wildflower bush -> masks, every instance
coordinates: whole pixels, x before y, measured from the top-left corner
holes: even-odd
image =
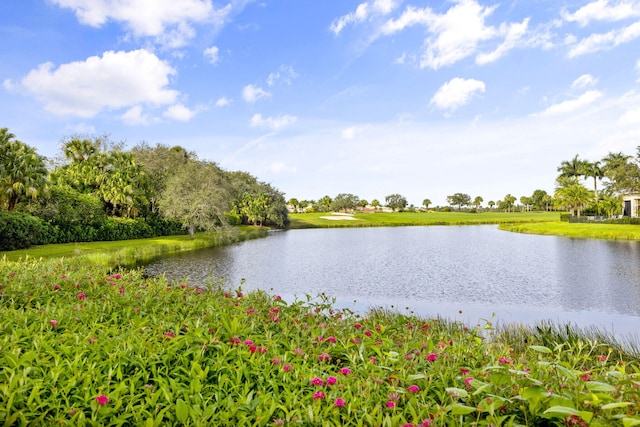
[[[139,270],[105,273],[96,267],[80,264],[71,267],[62,260],[9,262],[0,260],[0,423],[4,425],[135,425],[146,426],[185,425],[196,426],[223,425],[273,426],[280,425],[359,426],[584,426],[640,426],[640,367],[636,359],[592,339],[542,344],[534,336],[514,346],[487,325],[471,327],[441,319],[427,319],[375,309],[364,316],[333,308],[331,299],[321,296],[288,302],[261,291],[244,294],[241,289],[231,291],[214,284],[204,287],[144,278]]]

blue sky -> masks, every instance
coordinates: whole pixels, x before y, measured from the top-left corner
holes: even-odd
[[[350,192],[368,200],[399,192],[417,206],[427,197],[436,205],[446,205],[446,196],[458,192],[497,201],[509,192],[519,198],[540,188],[553,193],[557,165],[577,154],[594,162],[612,151],[634,154],[640,142],[640,0],[465,0],[449,1],[389,0],[3,0],[0,18],[0,124],[49,158],[59,153],[59,141],[72,135],[106,135],[131,147],[142,141],[184,146],[227,170],[245,170],[285,192],[287,198],[310,199]]]

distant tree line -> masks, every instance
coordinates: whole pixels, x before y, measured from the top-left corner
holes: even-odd
[[[81,241],[126,239],[188,233],[193,237],[198,230],[229,229],[230,225],[249,224],[288,227],[288,213],[284,195],[272,186],[245,172],[227,172],[213,162],[199,159],[196,154],[178,146],[171,147],[160,144],[153,146],[141,143],[129,150],[105,137],[90,138],[72,137],[61,142],[61,154],[52,160],[38,155],[35,149],[20,141],[6,128],[1,128],[0,136],[0,250],[8,250],[35,244]]]
[[[576,155],[573,159],[561,162],[557,169],[559,174],[555,182],[555,192],[549,195],[545,190],[537,189],[530,195],[517,197],[509,193],[499,200],[490,200],[483,207],[484,199],[480,196],[472,197],[466,193],[454,193],[446,198],[448,206],[434,206],[430,198],[425,198],[422,203],[424,210],[433,210],[476,212],[484,209],[508,212],[525,211],[567,211],[573,216],[580,216],[586,214],[597,216],[616,216],[622,213],[622,195],[632,193],[640,193],[640,145],[635,157],[620,153],[610,153],[602,159],[592,162],[581,159]],[[375,212],[384,206],[395,211],[413,211],[421,209],[407,203],[407,199],[399,194],[386,195],[383,206],[376,198],[369,202],[351,193],[342,193],[332,198],[327,195],[318,200],[299,200],[295,198],[290,199],[288,205],[296,212],[356,211],[371,207]]]

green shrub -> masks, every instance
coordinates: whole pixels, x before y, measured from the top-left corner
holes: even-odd
[[[104,241],[125,240],[145,238],[154,237],[153,229],[143,220],[137,220],[125,218],[112,217],[105,220],[97,231],[96,240]]]
[[[9,250],[23,249],[39,243],[47,236],[51,234],[47,229],[47,224],[40,219],[29,214],[17,212],[6,212],[2,211],[0,214],[0,250],[4,251]]]

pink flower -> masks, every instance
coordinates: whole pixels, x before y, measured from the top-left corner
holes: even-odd
[[[432,425],[432,421],[430,419],[426,419],[422,421],[421,425],[424,427],[430,427]]]
[[[116,280],[121,278],[121,275],[120,274],[116,274],[112,276],[115,280],[116,278]]]
[[[85,300],[86,296],[84,293],[79,293],[77,296],[77,298],[81,300]]]
[[[67,276],[63,274],[63,275],[60,276],[61,279],[67,279],[68,276]]]
[[[183,283],[179,285],[181,289],[182,288],[183,289],[187,287],[188,286],[184,283]]]
[[[411,393],[418,393],[416,392],[420,391],[420,387],[416,385],[410,385],[407,390]]]
[[[599,355],[598,357],[597,355],[597,360],[603,362],[601,361],[605,361],[607,360],[607,356],[605,355]]]
[[[404,427],[414,427],[412,423],[407,423],[402,426]]]
[[[124,294],[126,292],[124,288],[120,288],[118,292],[121,294]]]
[[[61,289],[62,288],[58,285],[56,285],[52,288],[56,291],[57,291]]]
[[[282,300],[282,297],[279,295],[277,295],[273,298],[276,300]]]
[[[469,372],[469,370],[465,368],[461,368],[460,371],[461,374],[464,375],[468,374]]]
[[[337,380],[338,379],[334,376],[329,376],[326,381],[327,385],[332,385],[336,384]]]
[[[305,353],[303,349],[299,347],[298,347],[293,350],[293,351],[295,355],[300,356],[305,354],[303,353]]]
[[[396,405],[394,401],[387,401],[386,403],[386,407],[391,408],[397,407],[396,406]]]
[[[429,355],[428,353],[427,360],[431,362],[432,362],[437,360],[438,356],[436,353],[430,353]]]
[[[293,365],[288,364],[284,364],[282,368],[285,372],[289,372],[290,371],[293,369]]]
[[[254,344],[254,342],[252,340],[248,339],[246,340],[242,343],[248,346],[250,346]]]
[[[325,383],[324,382],[321,378],[315,377],[309,382],[313,385],[316,386],[321,386]]]
[[[331,356],[327,353],[320,353],[322,354],[318,355],[318,359],[321,361],[330,360],[331,358]]]
[[[141,310],[141,308],[139,307],[134,307],[134,311],[136,312],[140,312]]]
[[[511,364],[511,361],[510,360],[503,357],[502,357],[498,359],[499,363],[504,364]]]
[[[364,326],[363,325],[359,323],[355,323],[354,326],[354,328],[359,329],[360,329]]]
[[[201,294],[203,292],[201,288],[196,288],[195,293],[197,294]]]
[[[372,332],[368,330],[365,330],[364,333],[366,336],[370,337],[372,336]]]
[[[327,337],[325,341],[328,343],[336,343],[337,341],[335,336],[330,336],[328,337]]]
[[[56,327],[58,326],[59,322],[57,320],[53,319],[51,320],[49,321],[51,322],[49,322],[51,326]]]
[[[464,382],[467,387],[470,387],[471,386],[471,382],[475,379],[472,377],[468,377],[464,379]]]
[[[351,374],[352,372],[349,368],[343,367],[345,368],[341,368],[339,372],[343,375],[346,375],[344,376]]]
[[[336,407],[344,407],[346,405],[346,401],[345,400],[341,398],[336,398],[338,399],[335,399],[334,403]]]
[[[278,358],[274,358],[271,360],[272,364],[277,365],[279,365],[281,362],[282,361]]]
[[[257,311],[252,307],[248,310],[247,310],[246,314],[249,315],[251,315],[255,313]]]
[[[100,395],[95,398],[96,402],[100,405],[104,405],[108,403],[109,402],[109,398],[106,396],[104,395]]]
[[[316,392],[315,394],[314,392],[313,398],[314,400],[323,399],[325,398],[325,394],[322,392]]]
[[[169,331],[164,333],[164,337],[167,339],[171,339],[175,337],[175,334]]]

